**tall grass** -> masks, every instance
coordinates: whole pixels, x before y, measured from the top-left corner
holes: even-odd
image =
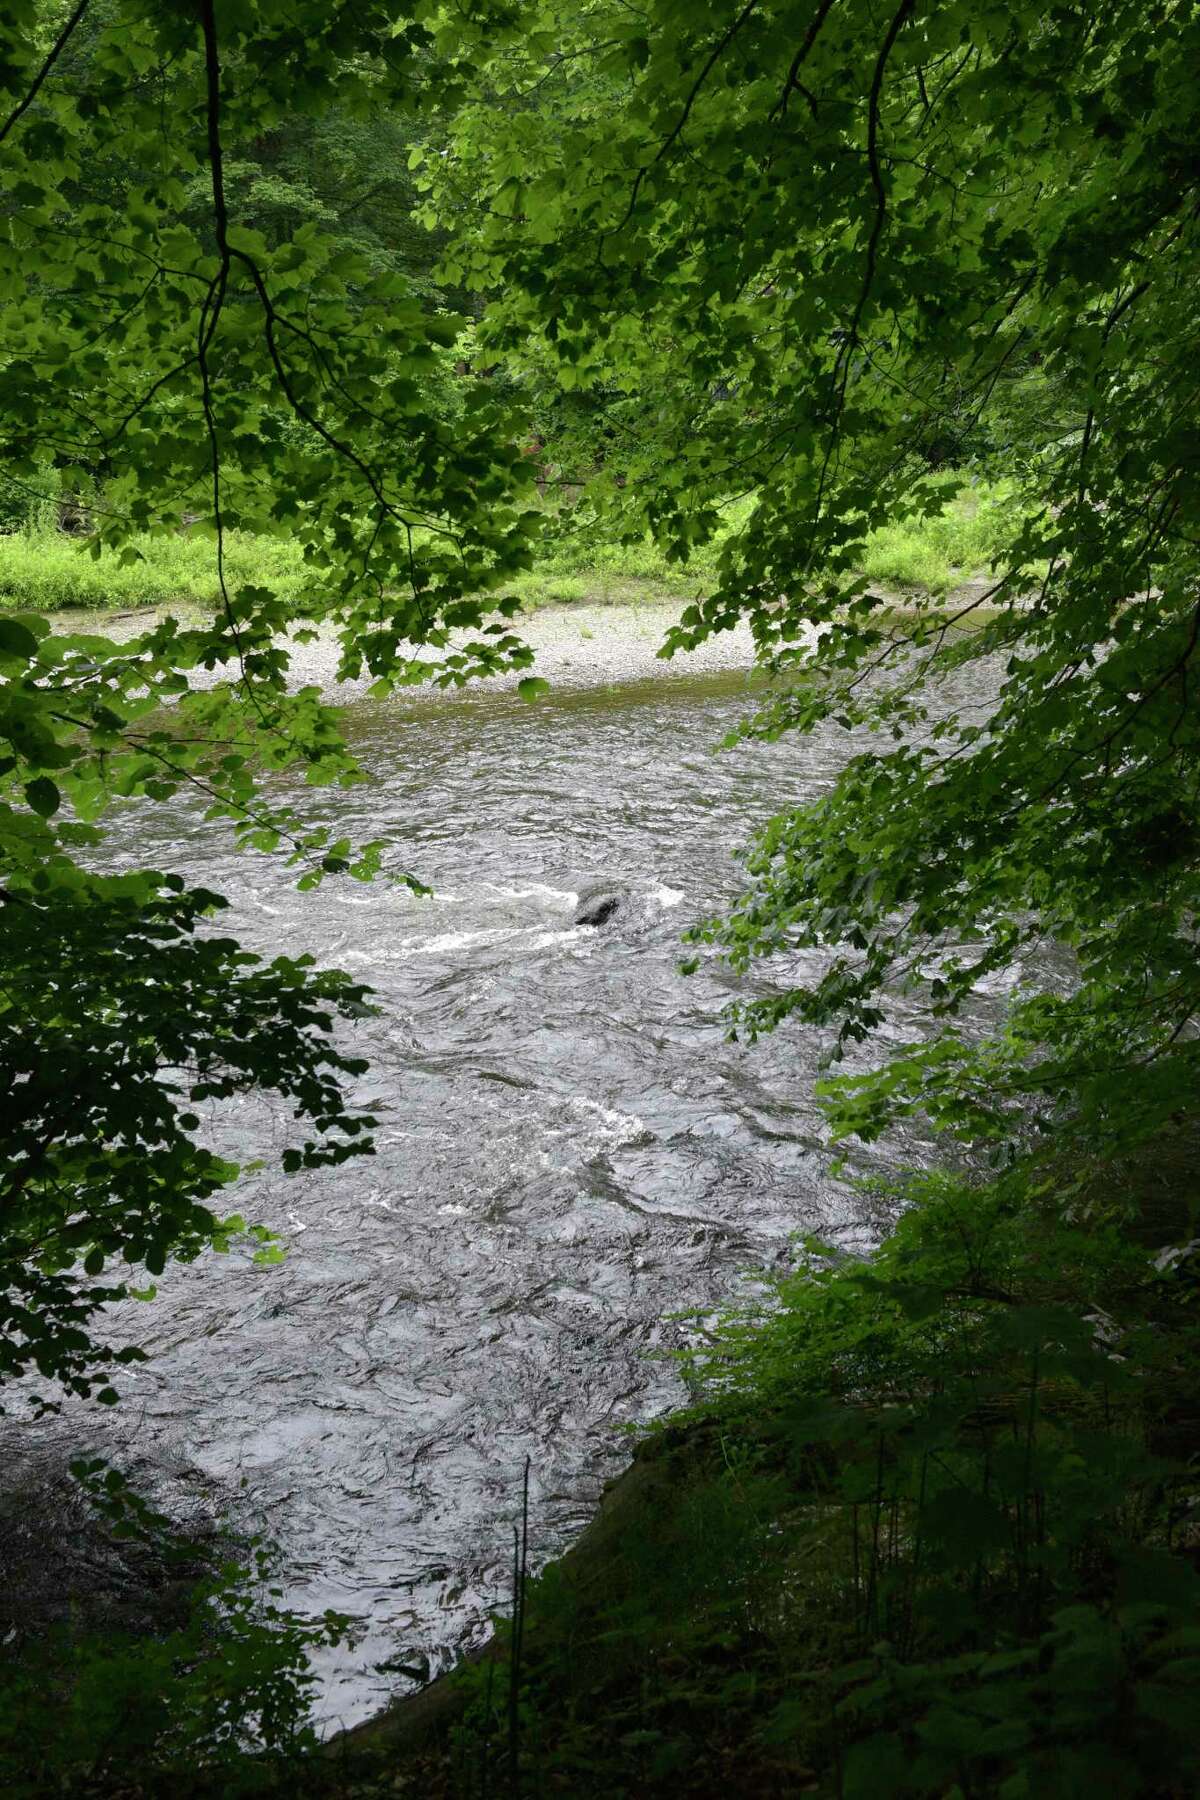
[[[131,543],[138,560],[126,562],[111,550],[94,557],[87,542],[47,528],[0,536],[0,609],[50,611],[71,607],[93,610],[115,610],[181,603],[214,607],[220,599],[213,537],[198,532],[136,537]],[[231,589],[246,583],[259,584],[285,596],[299,589],[302,567],[300,553],[291,543],[233,532],[226,538],[226,577]]]
[[[898,588],[919,588],[939,595],[984,571],[1019,523],[1019,508],[1014,487],[1010,482],[977,488],[953,501],[940,516],[884,526],[869,537],[862,572],[872,581]]]
[[[0,609],[46,611],[75,607],[91,610],[116,610],[170,604],[212,607],[219,601],[214,539],[202,531],[134,538],[135,560],[127,562],[108,550],[95,557],[88,543],[44,526],[0,537]],[[698,548],[686,566],[670,562],[651,540],[627,546],[567,530],[547,532],[535,569],[509,585],[529,609],[580,602],[621,603],[696,591],[714,583],[721,548],[749,519],[753,504],[745,499],[731,505],[714,540]],[[862,572],[881,586],[943,594],[985,567],[1019,519],[1014,488],[1005,483],[976,488],[952,501],[939,517],[886,525],[868,539]],[[230,587],[253,581],[287,598],[299,590],[302,574],[301,554],[291,542],[234,533],[227,538],[226,561]]]
[[[940,516],[904,521],[882,527],[868,537],[861,573],[882,586],[899,590],[920,589],[940,596],[984,571],[1019,523],[1020,513],[1014,483],[1003,482],[977,486],[951,500]],[[646,583],[666,592],[692,592],[714,582],[722,548],[751,518],[753,503],[747,499],[731,504],[714,539],[697,549],[686,566],[668,562],[660,549],[648,539],[638,544],[600,543],[568,532],[551,536],[533,573],[516,586],[523,599],[536,605],[581,598],[595,600],[627,598],[630,582]],[[961,477],[951,474],[944,479],[948,489],[958,485]]]

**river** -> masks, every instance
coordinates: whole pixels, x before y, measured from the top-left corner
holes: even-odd
[[[358,1641],[323,1658],[320,1713],[327,1726],[364,1717],[407,1683],[377,1666],[391,1658],[437,1670],[486,1632],[487,1610],[504,1600],[525,1458],[531,1462],[531,1546],[541,1561],[576,1534],[627,1453],[620,1427],[668,1408],[682,1393],[667,1352],[689,1327],[674,1315],[725,1301],[783,1256],[797,1229],[863,1249],[881,1230],[860,1195],[831,1176],[811,1087],[821,1043],[793,1028],[751,1047],[729,1042],[722,1014],[738,985],[711,957],[692,978],[677,973],[681,931],[737,892],[735,853],[768,815],[819,792],[849,753],[844,731],[714,754],[714,745],[753,704],[745,673],[726,671],[557,690],[532,707],[505,691],[349,708],[347,729],[373,780],[336,796],[299,788],[311,813],[335,809],[341,832],[390,841],[389,860],[431,884],[434,898],[342,880],[302,895],[279,860],[233,852],[227,833],[183,799],[114,813],[106,861],[172,868],[230,896],[221,926],[263,952],[308,950],[374,985],[381,1010],[350,1035],[372,1064],[355,1097],[380,1116],[375,1158],[287,1178],[268,1159],[287,1140],[287,1120],[255,1100],[213,1120],[218,1145],[240,1159],[268,1158],[236,1191],[237,1208],[284,1231],[287,1262],[265,1270],[238,1254],[168,1271],[155,1302],[123,1308],[114,1328],[149,1346],[154,1360],[121,1376],[122,1405],[21,1428],[49,1452],[70,1430],[136,1471],[165,1502],[200,1482],[234,1526],[263,1528],[282,1547],[289,1603],[350,1613]],[[630,899],[608,926],[573,926],[575,894],[593,878],[618,881]],[[899,1159],[921,1148],[897,1140],[888,1155]]]

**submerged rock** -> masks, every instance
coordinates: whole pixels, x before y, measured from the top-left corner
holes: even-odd
[[[596,889],[582,895],[577,903],[573,918],[574,924],[596,926],[606,923],[622,905],[623,897],[620,893],[611,889]]]

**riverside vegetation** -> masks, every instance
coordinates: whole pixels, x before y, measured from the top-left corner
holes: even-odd
[[[292,1172],[369,1153],[373,1121],[347,1105],[335,1024],[372,1003],[360,986],[303,958],[259,962],[210,928],[221,897],[156,870],[99,878],[86,865],[111,799],[200,789],[242,843],[291,858],[299,881],[421,878],[271,802],[262,772],[294,764],[325,785],[361,779],[330,707],[288,688],[284,628],[337,630],[345,675],[371,674],[376,693],[516,669],[527,701],[542,693],[516,624],[522,580],[583,579],[547,512],[634,574],[679,570],[694,596],[667,640],[672,654],[746,619],[774,685],[746,740],[837,722],[871,734],[820,799],[774,820],[747,853],[744,896],[689,947],[759,976],[730,1028],[823,1033],[830,1138],[875,1137],[911,1117],[943,1135],[941,1167],[896,1184],[897,1229],[865,1263],[808,1246],[758,1309],[697,1328],[687,1365],[695,1406],[639,1454],[640,1486],[599,1551],[522,1582],[496,1658],[460,1673],[453,1705],[423,1744],[398,1720],[353,1758],[319,1757],[303,1728],[307,1646],[341,1627],[291,1617],[256,1594],[252,1552],[200,1588],[187,1621],[129,1647],[107,1679],[94,1640],[10,1643],[0,1750],[12,1792],[299,1787],[460,1793],[1186,1796],[1198,1785],[1196,1088],[1200,485],[1195,456],[1198,9],[1184,3],[1038,9],[1019,0],[792,0],[689,4],[293,5],[23,0],[0,20],[0,341],[5,494],[85,515],[110,603],[193,582],[204,616],[150,621],[131,641],[54,630],[38,609],[76,597],[80,552],[17,515],[0,641],[3,1168],[0,1374],[114,1405],[129,1352],[103,1343],[104,1304],[246,1235],[268,1262],[276,1243],[221,1205],[237,1171],[206,1147],[197,1103],[257,1088],[283,1097],[299,1125],[282,1163]],[[118,1532],[163,1534],[116,1475],[85,1469]],[[979,660],[997,670],[991,714],[953,705],[953,674]],[[992,570],[988,593],[945,602],[964,534]],[[983,981],[1008,993],[1003,1022],[980,1038],[961,1019]],[[927,1033],[898,1044],[888,1012],[896,993],[923,998]],[[1028,977],[1029,952],[1052,943],[1065,973],[1056,987]],[[967,483],[1001,502],[971,517],[952,508]],[[898,615],[880,585],[919,583]]]
[[[102,548],[94,556],[89,539],[60,529],[56,509],[32,502],[12,512],[13,529],[0,537],[0,606],[9,611],[77,609],[96,612],[154,606],[217,607],[221,596],[210,535],[186,531],[172,538],[143,534],[131,537],[120,555]],[[640,543],[598,542],[582,519],[577,526],[570,513],[547,513],[548,532],[539,547],[534,568],[509,584],[524,609],[583,600],[629,602],[648,595],[694,595],[716,572],[721,545],[744,525],[750,507],[743,501],[728,507],[711,541],[697,549],[684,568],[671,563],[650,538]],[[945,484],[953,497],[945,513],[933,518],[884,525],[867,537],[861,572],[889,588],[940,595],[983,572],[1013,521],[1011,484],[990,484],[977,493],[950,475]],[[238,584],[268,585],[283,600],[299,592],[305,574],[301,551],[287,541],[229,533],[224,542],[227,577]]]

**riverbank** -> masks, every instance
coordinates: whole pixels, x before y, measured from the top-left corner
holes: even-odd
[[[516,1623],[504,1621],[487,1655],[331,1745],[303,1791],[341,1800],[396,1792],[453,1800],[519,1795],[770,1800],[806,1793],[857,1800],[894,1796],[1120,1795],[1132,1800],[1184,1800],[1200,1771],[1194,1734],[1200,1577],[1193,1466],[1200,1429],[1189,1241],[1195,1196],[1197,1135],[1193,1125],[1089,1176],[1078,1208],[1056,1205],[1025,1175],[976,1184],[918,1181],[897,1232],[868,1263],[806,1259],[769,1314],[718,1331],[705,1358],[710,1395],[702,1407],[644,1442],[575,1546],[526,1588]],[[1066,1185],[1069,1166],[1045,1168]]]
[[[19,529],[0,532],[0,611],[49,613],[74,608],[110,613],[146,606],[216,608],[220,603],[214,539],[201,520],[185,531],[134,533],[124,553],[98,548],[81,528],[87,521],[75,512],[73,531],[57,529],[43,507]],[[537,544],[534,568],[514,576],[505,586],[530,614],[547,606],[578,603],[619,605],[656,597],[666,601],[712,590],[724,545],[747,525],[754,507],[746,496],[725,505],[714,538],[695,547],[686,566],[670,561],[653,542],[625,543],[572,527],[571,517],[547,503],[547,530]],[[1020,524],[1019,502],[1011,482],[981,482],[969,473],[949,471],[938,479],[947,497],[944,513],[885,524],[868,536],[863,549],[862,574],[886,588],[946,595],[973,573],[981,572]],[[286,600],[300,596],[307,574],[300,545],[288,537],[262,537],[234,529],[225,533],[224,560],[229,588],[250,583]]]
[[[623,599],[576,601],[540,608],[516,621],[513,628],[535,654],[533,666],[471,683],[470,692],[512,690],[531,672],[559,687],[599,687],[676,673],[699,675],[753,667],[756,659],[753,637],[744,623],[713,638],[686,655],[665,661],[659,654],[666,635],[690,601],[663,596],[659,590],[626,584]],[[338,681],[340,647],[335,629],[323,627],[306,643],[289,637],[279,640],[289,656],[288,688],[319,687],[328,699],[341,703],[363,697],[374,683],[369,675]],[[124,643],[171,615],[187,626],[202,617],[192,608],[150,608],[116,614],[66,610],[55,615],[55,628],[67,631],[98,633]],[[405,702],[450,697],[463,693],[459,688],[444,689],[425,683],[400,690]],[[191,675],[195,686],[210,682],[217,677],[198,670]],[[478,632],[460,632],[454,641],[468,642]]]
[[[746,621],[707,639],[695,649],[668,659],[660,654],[668,632],[691,602],[687,597],[665,595],[655,584],[626,582],[603,598],[582,599],[542,606],[514,621],[513,629],[534,653],[532,669],[515,670],[470,683],[469,692],[513,690],[530,672],[560,688],[591,688],[674,675],[695,676],[755,668],[758,652]],[[315,686],[331,701],[343,704],[364,696],[374,683],[369,675],[339,681],[340,648],[336,631],[326,625],[305,643],[288,636],[280,640],[289,657],[288,688]],[[125,643],[170,616],[187,626],[212,615],[187,607],[154,607],[115,613],[66,608],[54,615],[55,628],[64,632],[95,633]],[[941,602],[950,614],[981,598],[991,584],[981,576],[958,585]],[[451,699],[465,690],[422,684],[398,691],[406,701]],[[912,610],[914,596],[897,590],[885,595],[890,611],[899,618]],[[192,672],[193,685],[208,685],[219,677],[201,670]],[[453,641],[466,643],[479,633],[460,632]]]
[[[652,1606],[660,1603],[663,1574],[679,1591],[703,1579],[696,1557],[708,1561],[712,1546],[697,1535],[696,1522],[711,1502],[713,1481],[726,1477],[718,1435],[705,1423],[668,1427],[639,1442],[626,1469],[604,1488],[594,1516],[576,1541],[523,1590],[523,1641],[515,1670],[513,1621],[508,1618],[485,1647],[444,1676],[325,1745],[318,1766],[306,1768],[301,1791],[335,1800],[394,1793],[420,1795],[430,1800],[462,1800],[478,1791],[513,1792],[513,1767],[529,1764],[530,1672],[547,1671],[547,1657],[563,1667],[564,1632],[580,1655],[571,1671],[572,1687],[583,1693],[598,1643],[610,1643],[616,1668],[625,1665],[630,1645],[612,1646],[612,1624],[636,1587]],[[748,1792],[765,1798],[777,1790],[758,1781]],[[674,1622],[686,1641],[690,1621],[682,1611]],[[794,1772],[794,1759],[771,1758],[784,1773]],[[571,1793],[560,1774],[550,1791]]]

